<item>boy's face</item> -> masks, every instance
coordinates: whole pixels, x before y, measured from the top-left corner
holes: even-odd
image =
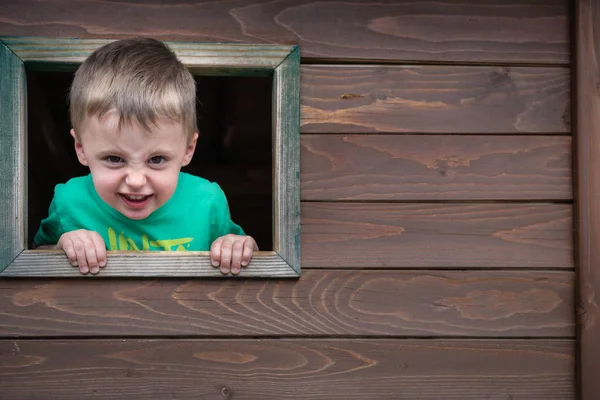
[[[72,129],[71,134],[75,140],[75,147],[79,161],[90,168],[95,188],[102,199],[108,204],[128,218],[137,220],[146,218],[170,199],[176,188],[180,169],[191,161],[195,148],[198,134],[194,133],[192,140],[188,143],[182,124],[163,118],[157,120],[157,126],[152,126],[152,131],[148,132],[137,121],[118,127],[119,116],[113,110],[101,118],[91,117],[86,119],[78,138]]]

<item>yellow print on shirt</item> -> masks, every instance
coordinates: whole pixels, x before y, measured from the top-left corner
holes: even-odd
[[[149,241],[147,235],[142,235],[142,244],[141,249],[138,247],[134,240],[125,236],[124,233],[120,233],[117,238],[115,230],[109,227],[108,229],[109,245],[109,250],[116,251],[114,250],[127,251],[148,251],[152,250],[173,251],[188,251],[184,246],[185,244],[189,248],[190,244],[193,240],[193,238],[184,238],[161,240],[157,240]]]

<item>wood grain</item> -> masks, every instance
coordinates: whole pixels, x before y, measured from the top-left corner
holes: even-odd
[[[210,399],[362,399],[485,399],[574,400],[574,342],[570,340],[334,340],[155,340],[107,340],[29,341],[2,340],[0,344],[0,393],[12,400],[39,398],[74,399]]]
[[[302,203],[302,251],[303,267],[394,268],[457,268],[511,268],[515,267],[542,268],[573,268],[572,245],[572,206],[556,204],[414,204],[366,203],[362,204],[342,203]]]
[[[273,243],[273,248],[279,255],[296,273],[300,274],[300,128],[299,124],[300,118],[300,55],[298,47],[277,67],[273,79],[273,90],[272,109],[274,113],[272,146],[273,150],[273,217],[271,221],[274,230]]]
[[[596,298],[600,293],[600,205],[599,201],[600,195],[600,79],[600,2],[591,0],[581,0],[577,2],[576,19],[577,85],[576,107],[577,111],[577,174],[578,178],[577,215],[577,255],[579,279],[578,291],[579,369],[580,399],[585,400],[592,400],[600,398],[600,381],[596,373],[600,368],[600,345],[598,341],[600,334],[600,308]]]
[[[304,135],[302,139],[301,166],[302,200],[391,200],[395,201],[418,200],[569,200],[573,198],[571,183],[571,138],[554,136],[486,136],[480,135],[466,136],[436,135],[431,136],[403,135]]]
[[[22,61],[0,42],[0,173],[0,271],[1,273],[23,249],[25,245],[25,209],[26,205],[24,185],[26,181],[25,168],[25,98],[24,94],[25,80],[25,69]]]
[[[302,66],[302,104],[301,113],[302,132],[308,133],[403,132],[426,133],[494,133],[503,134],[526,133],[570,133],[570,72],[568,68],[469,67],[459,66],[330,66]]]
[[[335,59],[403,60],[522,63],[569,63],[568,0],[483,0],[476,2],[445,0],[430,2],[403,0],[383,0],[375,3],[353,0],[336,2],[305,0],[268,1],[186,2],[142,1],[44,0],[3,0],[0,6],[0,34],[22,36],[79,37],[96,37],[153,36],[158,38],[210,42],[277,43],[299,44],[304,58]]]
[[[299,280],[117,280],[39,280],[7,279],[0,281],[0,337],[43,337],[130,336],[217,336],[221,337],[294,336],[338,337],[343,336],[393,336],[574,337],[573,271],[395,271],[305,270]]]
[[[107,264],[98,275],[84,275],[90,279],[114,277],[223,277],[219,269],[212,267],[208,251],[187,252],[167,251],[108,251],[107,256]],[[0,277],[50,277],[79,278],[83,277],[76,268],[71,265],[62,250],[25,250],[1,273]],[[276,252],[270,251],[255,252],[250,264],[234,277],[230,274],[230,278],[251,277],[265,277],[294,278],[298,276],[298,272],[289,266]]]
[[[231,73],[231,69],[243,69],[272,71],[292,52],[296,50],[296,46],[259,45],[243,44],[190,43],[182,42],[166,42],[184,65],[194,73],[201,74],[207,68],[225,69],[224,75]],[[0,38],[23,62],[48,64],[57,63],[72,65],[81,63],[91,54],[100,47],[112,41],[107,39],[70,39],[35,37],[0,37]]]

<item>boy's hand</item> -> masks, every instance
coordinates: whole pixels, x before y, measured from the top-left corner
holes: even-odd
[[[97,232],[82,229],[68,232],[63,234],[59,239],[56,248],[64,251],[71,265],[78,267],[81,274],[86,274],[90,272],[97,275],[99,268],[105,267],[107,261],[105,241]]]
[[[212,243],[210,253],[211,263],[213,267],[220,267],[221,274],[227,274],[230,272],[235,275],[239,273],[242,266],[246,267],[250,262],[254,252],[258,250],[255,240],[250,236],[244,236],[229,234],[218,238]]]

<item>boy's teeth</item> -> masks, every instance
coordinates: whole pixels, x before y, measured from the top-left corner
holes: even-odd
[[[138,201],[142,200],[148,196],[142,195],[126,195],[127,198],[131,200]]]

